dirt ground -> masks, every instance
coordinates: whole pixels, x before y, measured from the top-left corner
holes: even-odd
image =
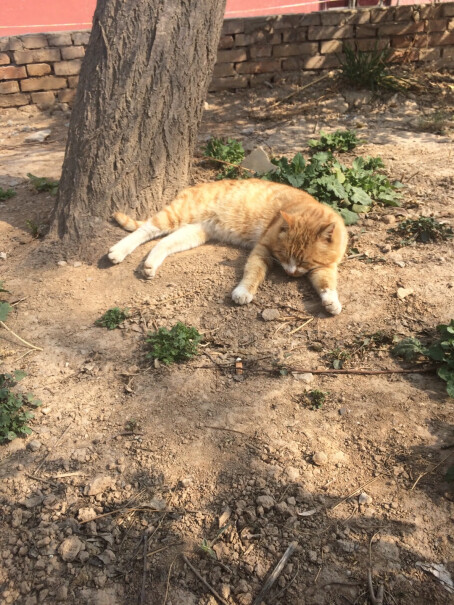
[[[307,141],[323,129],[356,128],[367,143],[341,159],[347,164],[356,155],[382,156],[390,176],[406,184],[402,208],[377,208],[349,230],[354,254],[340,266],[339,294],[345,309],[338,317],[327,317],[306,280],[290,280],[278,268],[271,272],[252,305],[237,307],[229,297],[241,274],[247,252],[216,243],[168,258],[152,283],[141,278],[140,265],[152,243],[137,250],[118,267],[101,260],[92,266],[64,256],[61,250],[31,236],[30,229],[46,223],[55,198],[31,189],[25,173],[59,178],[69,117],[66,107],[51,114],[26,109],[0,113],[0,186],[16,188],[17,196],[0,203],[0,272],[14,310],[6,322],[9,328],[43,351],[29,349],[0,327],[1,364],[6,371],[22,369],[29,375],[18,385],[44,401],[31,424],[33,435],[0,446],[0,601],[6,604],[168,605],[253,604],[270,573],[291,543],[296,547],[264,600],[268,605],[371,604],[367,580],[370,568],[375,588],[384,585],[384,604],[420,605],[454,603],[453,594],[417,563],[441,564],[454,575],[454,496],[444,478],[453,444],[453,400],[447,397],[444,383],[432,374],[322,375],[311,372],[332,367],[332,353],[380,330],[387,336],[433,335],[435,326],[454,317],[454,256],[452,242],[398,248],[387,230],[402,218],[429,214],[454,226],[454,138],[443,120],[453,101],[453,79],[446,73],[425,74],[424,87],[408,95],[348,90],[334,77],[299,92],[286,102],[270,105],[297,90],[290,84],[209,96],[193,171],[194,182],[213,179],[213,169],[200,161],[203,143],[211,134],[240,138],[248,150],[262,144],[271,154],[307,153]],[[205,337],[198,357],[185,364],[154,368],[144,357],[144,335],[159,326],[170,327],[179,320],[195,326]],[[353,355],[345,367],[380,370],[402,368],[385,345]],[[110,331],[93,325],[95,320],[113,306],[128,307],[133,315],[122,328]],[[328,393],[321,409],[311,405],[307,392],[317,389]],[[124,234],[113,224],[105,232],[105,251]],[[52,131],[43,143],[25,142],[27,135],[46,128]],[[218,594],[215,598],[184,560],[183,555]],[[284,377],[275,371],[277,362],[294,368]],[[275,321],[263,320],[264,309],[277,309]],[[413,293],[400,300],[396,289],[411,288]],[[243,359],[243,374],[235,373],[235,358]]]

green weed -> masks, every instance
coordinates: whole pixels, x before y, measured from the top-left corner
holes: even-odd
[[[245,153],[242,145],[240,142],[233,139],[226,139],[211,137],[203,151],[206,156],[222,162],[227,162],[235,166],[230,166],[226,165],[218,175],[216,179],[234,178],[238,178],[241,171],[238,166],[244,158]]]
[[[309,391],[307,394],[312,403],[313,410],[314,409],[319,409],[322,407],[326,400],[328,393],[317,389],[316,389]]]
[[[5,201],[5,200],[13,197],[16,195],[16,191],[14,189],[10,188],[6,189],[6,190],[1,187],[0,188],[0,201]]]
[[[0,321],[4,322],[5,321],[6,321],[8,316],[12,309],[11,305],[5,301],[1,300],[0,301]],[[0,293],[9,293],[9,291],[3,287],[4,282],[0,279]]]
[[[402,246],[414,245],[418,242],[426,244],[437,241],[451,239],[454,235],[454,231],[450,226],[439,222],[432,217],[424,217],[422,216],[417,219],[406,219],[394,228],[388,230],[389,232],[397,234],[404,238],[398,243]]]
[[[186,326],[183,322],[178,322],[169,330],[164,327],[159,328],[156,332],[149,333],[145,341],[146,347],[148,349],[147,358],[152,359],[156,359],[167,365],[175,362],[179,362],[189,360],[197,354],[198,345],[203,336],[194,327]]]
[[[319,139],[313,139],[309,140],[308,144],[312,151],[324,151],[337,152],[341,153],[351,151],[365,141],[357,138],[356,132],[349,130],[338,130],[333,133],[329,134],[322,132],[321,131]]]
[[[30,233],[34,239],[38,239],[44,235],[44,233],[45,225],[38,223],[37,224],[34,220],[30,219],[31,220],[26,220],[26,224],[28,229]]]
[[[437,373],[440,378],[446,382],[446,389],[449,396],[454,398],[454,319],[451,319],[450,324],[441,324],[437,326],[437,330],[442,337],[426,346],[417,339],[413,337],[409,337],[400,341],[393,347],[392,352],[395,356],[400,357],[408,361],[414,361],[422,357],[434,361],[437,368]]]
[[[0,443],[9,442],[19,436],[29,435],[32,431],[27,423],[35,416],[29,408],[33,407],[35,408],[41,405],[41,401],[37,399],[30,393],[25,394],[13,392],[11,389],[15,387],[18,382],[24,378],[26,374],[21,371],[16,371],[12,374],[6,373],[0,374]]]
[[[110,330],[117,328],[123,321],[129,317],[129,309],[122,309],[118,307],[115,307],[108,310],[98,319],[94,322],[96,326],[100,327],[104,327]]]
[[[27,173],[27,177],[28,177],[34,189],[39,192],[49,192],[53,195],[56,195],[58,190],[59,185],[59,181],[54,180],[46,177],[38,177],[30,173]]]
[[[454,126],[454,113],[440,110],[437,110],[420,118],[418,122],[418,126],[420,130],[443,135],[447,134]]]
[[[344,44],[344,57],[340,59],[341,67],[341,73],[346,80],[351,84],[357,87],[367,88],[373,90],[380,88],[395,90],[400,90],[405,89],[405,81],[392,75],[388,70],[389,59],[392,51],[389,48],[381,49],[376,48],[371,51],[361,51]]]

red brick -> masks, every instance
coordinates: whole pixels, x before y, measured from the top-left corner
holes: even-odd
[[[231,50],[224,50],[218,51],[217,59],[217,63],[225,63],[247,61],[247,54],[246,50],[242,49],[233,49]]]
[[[60,78],[53,76],[46,76],[38,78],[31,78],[20,81],[21,90],[25,92],[34,91],[41,91],[61,89],[67,87],[67,82],[65,78]]]
[[[447,27],[448,31],[450,31],[454,30],[454,19],[450,19],[448,22],[448,26]]]
[[[65,61],[54,63],[53,67],[54,71],[57,76],[79,75],[82,62],[79,60],[74,60],[72,61]]]
[[[244,76],[236,76],[229,78],[230,77],[222,78],[216,78],[212,80],[209,87],[209,91],[244,88],[248,87],[248,78]]]
[[[294,44],[284,44],[277,46],[273,47],[273,57],[278,57],[299,56],[297,55],[316,53],[318,52],[318,42],[306,42],[308,43]]]
[[[19,92],[19,85],[17,81],[13,80],[9,81],[3,82],[0,82],[0,94],[9,94]]]
[[[220,50],[229,49],[233,47],[234,45],[234,40],[233,35],[223,35],[225,36],[221,36],[218,46],[219,51]]]
[[[77,46],[78,45],[82,45],[86,46],[88,44],[90,36],[90,31],[85,31],[83,32],[73,32],[72,34],[73,44]]]
[[[270,59],[268,60],[265,59],[261,61],[249,62],[245,62],[238,64],[236,69],[239,74],[248,74],[271,73],[276,71],[280,71],[280,60],[274,60]]]
[[[76,88],[78,84],[79,80],[79,76],[70,76],[66,79],[68,79],[68,82],[69,88]]]
[[[72,45],[72,40],[70,32],[60,32],[56,33],[51,33],[47,34],[47,37],[49,46],[55,46],[59,47]]]
[[[454,31],[449,31],[442,33],[433,33],[428,35],[428,45],[431,47],[435,46],[448,45],[454,44]]]
[[[40,109],[46,109],[54,105],[55,101],[55,93],[50,91],[44,92],[36,92],[31,94],[32,99],[32,103],[36,104]]]
[[[409,21],[412,19],[413,13],[414,10],[412,6],[408,6],[402,5],[404,6],[396,6],[394,10],[394,21]]]
[[[386,24],[382,25],[379,30],[380,36],[391,35],[405,35],[403,34],[422,32],[424,31],[424,22],[414,23],[398,23]]]
[[[439,7],[438,8],[442,10],[442,15],[446,17],[454,17],[454,3],[450,2],[452,3],[447,3],[443,5],[439,5]]]
[[[425,31],[428,32],[440,32],[445,31],[448,27],[448,23],[446,19],[440,19],[438,20],[434,20],[428,21],[426,22]]]
[[[56,48],[45,48],[43,49],[16,51],[14,53],[14,59],[17,64],[39,63],[43,62],[52,61],[60,61],[60,50]]]
[[[377,25],[360,25],[356,27],[356,37],[359,38],[365,38],[376,37],[377,35],[377,31],[381,31],[381,29],[379,30]]]
[[[313,26],[308,29],[308,40],[326,40],[344,38],[353,38],[353,26],[343,26],[339,27],[331,26],[323,26],[319,27]]]
[[[244,21],[241,19],[227,19],[223,21],[222,34],[225,35],[242,33],[244,30]]]
[[[63,60],[70,60],[83,58],[85,54],[85,46],[70,46],[68,47],[64,47],[60,49]]]
[[[21,67],[10,65],[12,66],[0,67],[0,80],[8,80],[24,78],[28,75],[26,72],[25,67],[19,66]]]
[[[5,53],[0,53],[0,65],[6,65],[10,64],[10,57]]]
[[[431,49],[421,49],[419,52],[419,60],[422,61],[437,61],[441,56],[441,49],[439,48],[433,48]]]
[[[12,94],[4,95],[0,96],[0,108],[15,107],[21,106],[29,104],[29,95],[18,93],[16,94]]]
[[[223,63],[215,65],[213,73],[213,77],[215,78],[232,76],[237,75],[237,74],[234,68],[234,63]]]
[[[47,47],[47,37],[43,34],[31,34],[29,35],[21,36],[22,41],[24,49],[38,49],[42,48]]]
[[[454,47],[445,47],[441,49],[442,52],[442,56],[443,60],[454,60]]]
[[[29,76],[42,76],[47,75],[51,73],[51,68],[49,64],[45,63],[37,63],[35,64],[28,64],[27,67],[27,72]]]
[[[427,47],[427,36],[422,34],[417,35],[411,36],[413,35],[393,37],[391,43],[391,47],[398,49],[398,48],[403,49],[411,47],[416,47],[418,48]]]
[[[60,102],[68,103],[71,105],[74,99],[76,93],[76,89],[65,89],[67,90],[62,90],[58,92],[58,98]]]

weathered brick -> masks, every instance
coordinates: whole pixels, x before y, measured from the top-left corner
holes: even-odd
[[[10,51],[19,50],[23,48],[22,42],[19,38],[11,37],[2,37],[4,38],[0,38],[0,51]]]
[[[336,39],[349,38],[353,37],[353,26],[342,26],[338,27],[332,26],[333,27],[323,26],[318,27],[314,26],[311,26],[308,31],[308,40],[325,40]]]
[[[76,88],[78,84],[79,80],[79,76],[70,76],[66,79],[68,79],[68,84],[69,88]]]
[[[443,5],[439,5],[438,8],[442,10],[442,15],[446,17],[453,17],[454,15],[454,4],[452,1],[451,3],[447,3]]]
[[[397,21],[408,21],[412,19],[413,13],[413,7],[411,6],[407,6],[401,5],[403,6],[396,6],[394,10],[394,20]]]
[[[375,37],[377,36],[377,32],[380,31],[377,25],[360,25],[356,27],[356,37],[359,38],[366,38]]]
[[[343,42],[339,40],[333,40],[329,41],[322,41],[321,43],[320,50],[321,54],[339,53],[342,52],[343,46]]]
[[[428,34],[428,44],[430,47],[454,44],[454,31],[448,31],[441,33],[436,33]]]
[[[30,78],[23,80],[21,80],[20,85],[23,92],[55,90],[65,88],[67,87],[67,82],[65,78],[61,78],[53,76],[43,76],[45,77],[34,78]]]
[[[423,34],[415,34],[417,35],[412,35],[393,37],[391,41],[391,46],[394,48],[399,48],[403,49],[411,47],[421,48],[423,47],[427,47],[428,41],[427,36]]]
[[[375,8],[370,11],[370,19],[371,23],[377,23],[390,22],[394,21],[394,14],[395,8],[387,8]]]
[[[20,67],[12,65],[10,66],[0,67],[0,80],[8,80],[24,78],[28,75],[26,72],[25,67],[20,66]]]
[[[433,48],[431,49],[421,49],[419,52],[419,60],[422,61],[437,61],[441,56],[441,49],[439,48]]]
[[[316,12],[312,13],[308,13],[301,16],[300,21],[300,26],[313,26],[320,25],[321,23],[321,13],[317,13]]]
[[[370,23],[371,18],[371,14],[370,10],[364,9],[359,10],[345,11],[346,15],[345,24],[363,24]]]
[[[281,64],[279,60],[267,59],[263,59],[265,60],[252,62],[250,61],[241,63],[237,65],[236,69],[239,74],[248,74],[271,73],[276,71],[280,71],[280,66]]]
[[[237,74],[234,67],[234,63],[223,63],[215,65],[213,73],[213,77],[215,78],[233,76]]]
[[[311,70],[326,69],[339,66],[339,60],[337,56],[332,54],[330,55],[320,55],[301,57],[291,57],[283,61],[282,69],[285,71],[299,71],[303,69]]]
[[[70,60],[83,58],[85,54],[85,46],[71,46],[69,47],[64,47],[60,49],[63,60]]]
[[[60,32],[56,33],[51,33],[47,34],[47,38],[49,46],[57,46],[59,47],[72,45],[72,38],[69,32]]]
[[[220,50],[233,48],[234,44],[234,39],[233,35],[223,35],[225,36],[221,36],[218,46],[219,51]]]
[[[420,19],[436,19],[444,16],[443,11],[441,4],[434,4],[430,3],[432,4],[421,5],[417,7],[420,17]]]
[[[454,19],[451,19],[448,21],[447,30],[450,31],[454,30]]]
[[[247,34],[239,34],[235,35],[235,46],[248,46],[252,44],[257,43],[279,44],[281,41],[281,35],[273,32],[262,31],[258,31]]]
[[[273,74],[256,74],[250,76],[250,86],[254,88],[259,86],[263,86],[264,83],[268,82],[273,82],[274,78]]]
[[[223,23],[222,31],[222,35],[227,35],[236,34],[244,32],[244,23],[243,19],[226,19]]]
[[[250,46],[249,49],[250,56],[252,59],[261,58],[271,57],[273,47],[269,45],[264,45],[266,46]]]
[[[244,88],[248,87],[248,78],[245,76],[236,76],[234,77],[220,78],[216,78],[212,80],[209,87],[209,91],[213,92],[220,90],[233,89]]]
[[[51,91],[47,91],[45,92],[36,92],[31,94],[32,102],[37,105],[41,109],[46,109],[54,105],[55,101],[55,93]]]
[[[325,26],[338,25],[344,25],[346,20],[345,15],[340,12],[334,12],[328,11],[330,12],[321,12],[321,25]]]
[[[280,18],[272,16],[274,17],[258,17],[248,18],[244,20],[244,33],[248,34],[257,31],[270,32],[274,31],[275,26]]]
[[[90,31],[85,31],[81,32],[73,32],[72,34],[73,44],[77,46],[78,45],[87,45],[89,41],[90,35]]]
[[[34,64],[28,64],[27,66],[27,70],[28,76],[42,76],[47,75],[51,73],[51,68],[49,64],[45,63],[36,63]]]
[[[283,30],[281,34],[282,36],[282,42],[286,43],[290,42],[294,42],[307,41],[308,27],[303,27],[305,28],[300,28],[288,30]]]
[[[25,49],[38,49],[46,47],[48,45],[46,36],[43,34],[31,34],[22,36],[21,37],[22,42]]]
[[[446,19],[437,19],[439,20],[435,20],[427,21],[425,25],[425,31],[428,32],[436,32],[445,31],[448,27],[448,23]]]
[[[19,92],[19,85],[17,81],[13,80],[10,81],[0,82],[0,94],[10,94],[14,93]]]
[[[19,93],[15,94],[11,94],[5,95],[0,96],[0,108],[15,107],[26,105],[28,105],[30,100],[29,95]]]
[[[58,98],[60,102],[68,103],[71,105],[74,99],[76,93],[76,89],[66,89],[58,92]]]
[[[454,60],[454,47],[445,47],[441,49],[442,55],[442,59],[445,60]]]
[[[54,63],[53,67],[56,75],[59,76],[78,75],[80,72],[81,64],[82,64],[81,60],[74,60],[72,61],[65,61]]]
[[[247,50],[240,48],[236,49],[218,51],[217,59],[217,63],[221,63],[240,62],[247,60]]]
[[[409,33],[424,32],[424,22],[420,22],[416,23],[412,22],[408,23],[403,22],[401,23],[392,23],[382,25],[379,30],[381,36],[394,35],[403,35]]]
[[[6,65],[10,64],[10,58],[8,54],[6,53],[0,53],[0,65]]]
[[[284,44],[277,46],[273,47],[273,57],[278,57],[299,56],[297,55],[316,53],[318,52],[318,42],[305,42],[307,43],[295,44]]]
[[[394,49],[390,55],[388,60],[394,63],[411,62],[418,61],[419,57],[419,49],[410,48],[408,49]]]
[[[353,41],[350,45],[356,44],[356,48],[360,51],[365,52],[373,51],[377,49],[382,50],[390,46],[390,42],[389,38],[364,38],[357,40],[354,44]]]
[[[17,64],[40,63],[49,61],[51,62],[60,60],[60,50],[57,48],[46,48],[42,49],[29,50],[17,51],[14,52],[14,59]]]

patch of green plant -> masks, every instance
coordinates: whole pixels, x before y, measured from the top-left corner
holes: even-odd
[[[328,352],[326,356],[328,360],[331,364],[334,369],[342,369],[345,365],[350,359],[351,355],[349,351],[345,349],[341,349],[340,347],[336,347],[331,351]]]
[[[364,141],[358,138],[355,131],[349,130],[336,130],[334,133],[328,134],[321,131],[319,139],[313,139],[309,140],[308,144],[312,151],[316,152],[319,151],[328,151],[341,153],[350,151],[354,149]]]
[[[334,369],[341,369],[348,365],[355,360],[364,359],[369,352],[380,350],[392,343],[392,338],[384,332],[378,331],[372,334],[367,334],[359,335],[351,341],[343,343],[342,347],[337,347],[327,353],[325,357],[330,363]]]
[[[315,389],[308,392],[307,395],[311,401],[313,409],[319,409],[322,407],[326,400],[328,393],[320,390],[319,389]]]
[[[448,240],[454,236],[454,231],[448,224],[441,223],[432,217],[424,217],[422,216],[417,219],[407,219],[401,222],[395,228],[389,229],[389,232],[397,234],[403,238],[399,243],[402,246],[413,245],[418,242],[426,244],[442,240]]]
[[[329,152],[317,152],[307,162],[300,152],[290,161],[285,157],[270,160],[277,166],[277,171],[268,173],[261,178],[286,184],[306,191],[312,195],[318,200],[331,206],[339,212],[347,225],[356,223],[360,213],[368,212],[374,202],[387,206],[400,206],[400,196],[398,191],[403,185],[397,181],[391,182],[380,170],[385,167],[380,157],[357,157],[350,168],[341,163]]]
[[[449,396],[454,398],[454,319],[451,319],[450,324],[441,324],[437,326],[437,330],[441,336],[441,338],[427,345],[420,342],[417,338],[409,337],[401,340],[393,347],[392,352],[395,356],[400,357],[407,361],[415,361],[422,357],[434,361],[437,368],[437,373],[440,378],[446,382],[446,389]]]
[[[6,190],[1,187],[0,188],[0,201],[4,201],[5,200],[13,197],[16,195],[16,191],[14,189],[10,188],[6,189]]]
[[[94,322],[96,326],[100,327],[104,327],[110,330],[116,329],[122,322],[129,317],[129,312],[128,308],[122,309],[118,307],[115,307],[108,310],[98,319]]]
[[[34,189],[39,192],[49,192],[53,195],[56,195],[58,190],[59,185],[59,181],[54,180],[46,177],[38,177],[30,173],[27,173],[27,177],[28,177]]]
[[[127,421],[125,425],[126,431],[133,433],[136,432],[139,427],[139,422],[137,419],[133,418],[131,418],[131,419]]]
[[[8,316],[12,309],[11,305],[8,303],[2,300],[0,300],[0,321],[4,322],[5,321],[6,321]],[[0,279],[0,293],[9,293],[9,291],[3,287],[4,281]]]
[[[194,327],[186,326],[183,322],[178,322],[169,330],[164,327],[159,328],[156,332],[149,333],[145,342],[148,352],[146,356],[151,359],[156,359],[167,365],[175,362],[179,362],[189,360],[197,354],[198,345],[203,336]]]
[[[395,90],[402,90],[406,88],[405,81],[392,75],[389,70],[389,61],[392,51],[390,48],[380,49],[376,48],[371,51],[362,51],[344,44],[343,52],[344,56],[340,57],[341,71],[342,76],[352,85],[362,88],[367,88],[373,90],[380,88]]]
[[[27,423],[35,416],[29,408],[35,408],[41,405],[41,401],[35,398],[31,393],[23,394],[12,391],[18,382],[24,378],[26,374],[21,371],[16,371],[12,374],[6,373],[0,374],[0,443],[10,442],[17,437],[31,434],[32,431]]]
[[[228,138],[228,139],[212,137],[208,142],[203,151],[205,156],[223,162],[227,162],[234,165],[233,166],[225,165],[221,172],[217,175],[216,179],[237,178],[240,174],[240,170],[238,167],[244,158],[245,153],[241,142]]]
[[[454,113],[441,110],[437,110],[420,118],[418,122],[418,126],[420,130],[431,132],[442,135],[446,134],[448,131],[454,127]]]
[[[38,239],[44,235],[44,231],[45,225],[39,224],[41,223],[36,223],[34,220],[30,219],[31,220],[26,220],[26,224],[28,229],[29,229],[30,233],[34,239]]]

